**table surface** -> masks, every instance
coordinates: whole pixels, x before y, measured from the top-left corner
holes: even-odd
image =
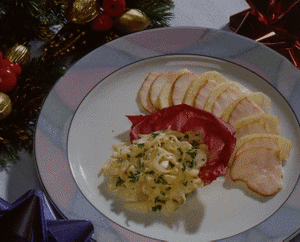
[[[232,1],[224,0],[192,0],[186,1],[178,0],[174,0],[175,8],[173,9],[174,17],[170,23],[170,27],[181,26],[197,26],[209,28],[220,29],[230,31],[229,26],[229,17],[234,14],[250,7],[245,0],[236,0]],[[21,152],[20,155],[21,158],[18,163],[13,165],[6,171],[0,171],[0,197],[11,203],[12,203],[18,198],[30,189],[42,189],[42,186],[39,180],[33,155],[31,155],[25,152]],[[299,240],[294,239],[293,241],[300,241],[300,237]]]

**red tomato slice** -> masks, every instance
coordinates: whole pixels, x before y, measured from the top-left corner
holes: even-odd
[[[130,137],[131,141],[139,138],[139,134],[149,134],[156,131],[165,130],[169,129],[182,132],[183,133],[190,131],[196,132],[201,134],[204,140],[204,142],[208,147],[209,151],[207,164],[201,168],[199,176],[206,184],[208,184],[220,176],[224,176],[227,171],[227,165],[236,144],[235,129],[228,123],[209,112],[185,104],[175,105],[162,109],[153,114],[148,115],[126,116],[133,123],[130,132]]]

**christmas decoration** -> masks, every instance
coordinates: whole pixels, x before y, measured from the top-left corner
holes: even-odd
[[[117,17],[121,15],[124,11],[126,7],[126,5],[125,0],[103,0],[103,2],[102,6],[105,12],[106,13],[111,16],[113,17]]]
[[[98,16],[99,12],[99,5],[97,1],[95,0],[75,0],[70,5],[66,7],[65,12],[66,10],[66,16],[68,20],[74,23],[80,24],[84,24],[89,22],[96,18]]]
[[[9,97],[9,96],[2,92],[0,92],[0,120],[2,120],[6,118],[7,118],[7,116],[11,113],[12,107],[12,103]]]
[[[93,21],[92,28],[93,30],[98,31],[102,31],[111,29],[113,26],[113,20],[108,14],[102,13],[97,16],[97,18]]]
[[[51,89],[58,78],[62,76],[73,63],[94,49],[112,40],[132,32],[148,28],[167,27],[172,15],[171,11],[174,6],[173,2],[169,0],[144,0],[140,1],[130,0],[62,0],[58,1],[30,0],[3,0],[0,4],[0,24],[1,28],[0,39],[0,64],[6,84],[9,88],[5,87],[2,91],[11,99],[11,110],[9,115],[5,114],[0,122],[0,169],[5,169],[19,160],[18,154],[22,150],[31,152],[33,148],[33,137],[36,123],[43,99]],[[132,9],[139,13],[141,17],[132,16],[122,27],[116,26],[119,18]],[[33,43],[37,42],[41,47],[34,56],[30,55]],[[141,21],[135,25],[134,21]],[[106,20],[102,17],[106,15]]]
[[[247,0],[250,8],[242,12],[236,14],[230,17],[230,28],[237,33],[258,41],[280,53],[289,59],[296,67],[300,68],[300,14],[299,16],[300,8],[300,0],[291,0],[287,1],[281,0],[277,1],[261,0]]]
[[[121,31],[127,33],[131,33],[143,30],[147,28],[151,23],[147,16],[141,11],[137,9],[127,9],[122,15],[115,20],[115,26]]]
[[[7,67],[8,68],[3,67],[5,68],[0,68],[0,91],[5,92],[11,91],[15,86],[17,82],[17,77],[16,75],[11,69]]]
[[[0,198],[0,227],[1,241],[37,241],[42,242],[51,241],[55,242],[66,241],[76,241],[89,242],[94,232],[94,228],[91,222],[83,220],[66,220],[61,218],[57,218],[49,205],[49,201],[45,195],[41,190],[37,189],[35,190],[30,190],[18,199],[12,204],[11,204]]]
[[[22,66],[24,66],[28,63],[30,59],[30,55],[29,50],[26,46],[17,44],[8,50],[5,55],[5,58]],[[16,75],[18,75],[17,73]]]

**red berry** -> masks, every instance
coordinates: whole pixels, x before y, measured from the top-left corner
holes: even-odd
[[[121,15],[124,11],[126,7],[126,5],[125,0],[103,0],[103,2],[102,6],[105,12],[109,15],[113,17],[116,17],[121,16]]]
[[[17,81],[17,78],[14,72],[13,72],[8,68],[1,68],[0,71],[0,91],[5,92],[11,91],[16,85]]]
[[[22,71],[22,69],[20,65],[19,64],[12,61],[6,58],[4,59],[3,59],[1,64],[0,64],[0,68],[8,68],[13,72],[14,72],[16,76],[20,75]],[[1,65],[2,64],[2,67]]]
[[[104,13],[102,13],[97,16],[97,18],[93,21],[92,25],[92,29],[94,29],[96,31],[102,31],[111,29],[113,25],[113,21],[111,17],[108,15]]]

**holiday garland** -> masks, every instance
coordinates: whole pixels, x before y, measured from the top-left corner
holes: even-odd
[[[1,28],[0,39],[0,170],[7,169],[9,165],[19,160],[18,153],[23,150],[31,152],[33,148],[33,138],[37,119],[43,100],[54,84],[66,71],[72,64],[92,50],[112,40],[127,34],[151,28],[167,27],[172,15],[173,2],[169,0],[68,0],[61,1],[53,0],[1,0],[0,5],[0,24]],[[42,47],[38,56],[29,58],[31,53],[31,44],[39,42]]]

